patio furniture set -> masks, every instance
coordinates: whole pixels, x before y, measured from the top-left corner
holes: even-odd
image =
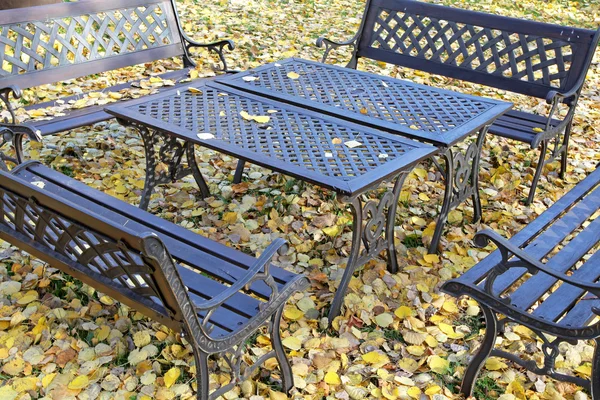
[[[16,158],[0,153],[0,238],[20,248],[185,335],[195,350],[199,399],[214,398],[224,393],[270,357],[278,358],[284,390],[289,391],[293,386],[291,370],[281,343],[279,327],[283,307],[292,294],[309,286],[308,278],[271,265],[272,257],[286,245],[277,239],[256,259],[165,221],[145,211],[155,187],[192,174],[203,196],[211,195],[194,156],[197,145],[239,158],[234,180],[241,181],[245,163],[253,163],[335,192],[339,202],[350,209],[353,217],[352,249],[328,315],[330,323],[340,312],[346,290],[355,270],[385,250],[390,273],[399,271],[393,236],[398,200],[405,177],[417,163],[431,158],[444,177],[445,193],[429,252],[437,251],[449,211],[471,197],[476,221],[481,218],[478,178],[481,152],[487,132],[528,143],[542,150],[527,202],[531,202],[544,165],[560,156],[565,173],[569,137],[575,106],[600,36],[600,32],[520,20],[406,0],[369,0],[358,34],[343,44],[320,38],[316,44],[326,46],[323,62],[334,47],[351,46],[352,58],[347,68],[293,58],[211,80],[185,82],[194,63],[189,49],[200,46],[218,54],[224,72],[228,71],[223,50],[234,46],[229,40],[208,44],[196,43],[183,32],[174,0],[93,0],[0,11],[0,97],[10,117],[0,127],[5,142],[12,141]],[[596,295],[595,255],[579,267],[582,256],[597,244],[600,235],[595,223],[585,223],[598,212],[598,173],[594,173],[509,242],[486,230],[475,237],[477,245],[491,239],[500,249],[459,278],[446,283],[442,289],[454,295],[468,294],[481,303],[488,327],[484,344],[467,371],[462,391],[468,395],[481,365],[492,350],[497,332],[508,319],[560,338],[546,345],[552,363],[559,340],[596,339],[600,334],[591,322],[599,300],[588,301],[588,294]],[[35,162],[23,162],[23,138],[40,141],[44,136],[114,118],[138,131],[143,140],[146,157],[146,181],[138,209]],[[17,123],[10,97],[18,99],[22,89],[170,57],[182,57],[184,68],[163,75],[177,83],[154,94],[112,105],[86,107],[49,120]],[[513,111],[507,102],[445,90],[355,70],[361,56],[546,99],[553,106],[548,117]],[[244,340],[268,323],[274,350],[242,373],[240,366]],[[232,368],[232,383],[209,394],[207,359],[212,354],[221,354]],[[518,298],[502,297],[527,271],[535,289]],[[556,305],[554,292],[538,309],[529,309],[559,281],[570,300]],[[573,242],[546,260],[547,253],[576,231]],[[543,370],[521,362],[524,367],[556,377],[551,362]],[[133,84],[129,81],[103,90],[114,92]],[[560,120],[557,111],[562,104],[569,108]],[[495,312],[507,315],[499,324]],[[599,389],[593,386],[594,397],[600,398]],[[53,102],[28,107],[46,108]],[[578,265],[573,277],[565,274]],[[566,378],[583,386],[590,383]]]

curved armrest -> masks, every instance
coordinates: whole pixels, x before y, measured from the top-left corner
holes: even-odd
[[[360,33],[360,29],[359,32],[354,37],[347,41],[341,42],[336,42],[329,39],[323,37],[319,37],[316,41],[316,46],[320,48],[325,46],[325,50],[321,62],[325,63],[328,57],[330,52],[334,49],[346,46],[352,47],[352,57],[346,66],[350,68],[357,68],[357,57],[356,55],[358,47],[358,41]]]
[[[595,53],[595,51],[600,41],[600,28],[598,28],[591,42],[590,48],[583,63],[584,67],[582,70],[581,74],[571,89],[565,92],[560,92],[555,90],[549,91],[546,97],[546,102],[549,104],[554,104],[554,102],[562,101],[566,101],[567,104],[571,104],[575,100],[585,81],[586,75]]]
[[[246,274],[232,285],[228,289],[217,296],[211,299],[195,305],[197,310],[208,310],[217,308],[231,297],[239,292],[242,288],[251,284],[257,280],[263,280],[273,289],[272,297],[277,294],[277,288],[269,273],[269,266],[273,257],[287,242],[283,239],[279,238],[272,242],[255,262],[251,268],[249,268]]]
[[[489,229],[485,229],[477,233],[474,238],[475,244],[479,247],[485,247],[490,241],[497,245],[498,249],[502,255],[502,261],[495,267],[486,280],[485,288],[488,293],[492,295],[493,282],[497,277],[513,267],[525,267],[530,273],[535,275],[540,271],[564,282],[590,292],[600,298],[600,284],[592,284],[574,278],[565,274],[549,268],[544,264],[529,255],[523,250],[506,239],[494,231]],[[522,262],[508,262],[511,254],[518,258]]]
[[[12,122],[7,119],[4,120],[5,123],[16,123],[15,113],[10,102],[10,94],[15,99],[19,99],[22,95],[22,91],[18,86],[14,85],[9,85],[0,88],[0,101],[5,104],[3,105],[11,115]]]
[[[184,40],[184,44],[187,52],[192,48],[197,47],[206,48],[217,53],[223,65],[222,72],[235,72],[230,70],[229,71],[227,64],[223,51],[226,46],[228,50],[232,51],[235,49],[235,45],[233,41],[228,39],[219,41],[212,43],[201,43],[191,39],[185,32],[181,32],[182,36]],[[195,64],[191,59],[186,60],[192,65],[190,66],[195,66]]]

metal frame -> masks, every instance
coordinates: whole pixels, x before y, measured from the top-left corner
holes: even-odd
[[[20,165],[10,173],[0,172],[0,238],[7,241],[154,319],[182,333],[193,344],[197,369],[198,399],[214,399],[242,380],[240,355],[243,350],[245,340],[261,326],[269,322],[274,351],[264,356],[248,369],[247,374],[269,358],[276,357],[281,367],[284,388],[289,391],[293,385],[291,369],[281,342],[279,327],[282,310],[286,302],[293,293],[306,287],[309,283],[305,276],[290,274],[291,278],[281,286],[270,272],[272,258],[285,243],[282,239],[275,240],[248,269],[245,275],[215,295],[207,295],[201,301],[197,294],[208,289],[187,278],[184,285],[181,272],[194,273],[177,265],[161,237],[155,234],[132,230],[114,221],[111,215],[112,200],[104,210],[98,201],[97,208],[91,209],[71,201],[81,183],[64,176],[59,180],[63,185],[74,188],[74,192],[54,191],[56,173],[35,162]],[[227,334],[214,335],[216,317],[224,307],[231,308],[232,302],[244,287],[256,286],[259,282],[267,286],[269,292],[261,306],[257,308],[244,324]],[[207,359],[211,354],[232,353],[234,358],[229,357],[233,378],[230,384],[209,394]],[[50,178],[42,189],[29,182],[41,180],[46,172]],[[131,206],[121,202],[121,212]],[[176,232],[179,228],[173,225],[171,231]],[[205,261],[196,259],[197,266]],[[88,200],[81,198],[83,205]]]
[[[596,267],[600,261],[600,251],[587,256],[600,241],[600,221],[592,217],[600,208],[600,168],[594,172],[570,191],[545,212],[511,239],[507,240],[491,230],[484,230],[475,235],[475,243],[482,248],[492,241],[499,249],[457,279],[444,283],[441,290],[454,296],[468,295],[480,304],[486,320],[486,333],[481,346],[465,371],[461,391],[467,397],[471,395],[478,373],[489,355],[506,358],[535,373],[574,383],[591,391],[593,399],[600,399],[600,322],[594,322],[600,312],[600,286],[597,282],[600,275]],[[511,353],[494,349],[495,338],[509,322],[528,326],[543,342],[544,365],[540,368],[534,361],[526,361]],[[556,372],[555,361],[559,354],[558,347],[563,342],[574,344],[579,340],[594,340],[596,344],[591,381]],[[496,313],[505,316],[500,320],[496,317]],[[567,244],[562,243],[568,237],[572,237]],[[558,252],[552,251],[560,244]]]
[[[179,164],[182,160],[184,149],[188,150],[188,162],[193,159],[193,146],[197,145],[210,148],[305,181],[335,191],[344,206],[349,206],[353,215],[353,237],[349,260],[329,312],[329,323],[339,314],[348,285],[356,269],[386,249],[389,269],[394,272],[398,270],[393,237],[397,203],[404,178],[412,167],[437,151],[434,147],[375,130],[349,122],[267,99],[214,83],[197,83],[193,85],[198,93],[191,98],[176,89],[127,104],[107,107],[107,112],[114,115],[124,124],[134,126],[150,146],[145,146],[147,152],[148,172],[155,171],[156,162],[169,163],[169,172],[163,176],[147,176],[141,207],[147,207],[149,194],[157,183],[181,177],[178,173],[193,173],[201,187],[205,185],[195,163],[191,163],[191,169],[180,169]],[[304,142],[315,139],[314,146],[320,149],[331,140],[330,136],[334,132],[342,136],[342,129],[350,130],[355,136],[362,135],[365,148],[379,148],[378,144],[385,143],[392,151],[394,145],[403,150],[396,155],[390,154],[390,160],[356,175],[347,177],[332,175],[326,165],[320,170],[309,169],[301,162],[286,161],[287,154],[278,159],[269,152],[279,138],[280,131],[285,131],[285,136]],[[214,100],[212,93],[218,94],[221,102],[227,101],[254,112],[270,109],[278,111],[272,114],[272,138],[264,141],[272,141],[256,149],[232,143],[231,137],[247,134],[243,141],[254,144],[260,141],[262,129],[253,122],[244,122],[237,108],[227,108],[227,124],[223,128],[216,120],[225,109],[220,108],[222,104]],[[387,191],[378,201],[361,199],[367,192],[378,188],[383,181],[394,181],[394,188]],[[298,142],[288,143],[289,159],[301,159],[303,155]],[[199,139],[196,132],[208,132],[214,135],[214,139]],[[304,119],[306,123],[298,124],[295,132],[285,121],[296,121]],[[155,143],[165,143],[165,149],[157,152],[154,148]],[[330,130],[320,133],[316,130],[318,126],[328,126]],[[368,158],[377,158],[377,154],[365,150]],[[358,157],[352,162],[357,164],[361,161]],[[308,127],[300,133],[301,127]]]
[[[482,215],[479,194],[479,161],[486,133],[491,123],[511,107],[510,103],[492,100],[376,75],[370,73],[299,59],[292,58],[216,80],[221,83],[274,99],[291,103],[309,109],[322,112],[361,124],[378,128],[394,134],[405,136],[437,145],[443,165],[433,158],[445,181],[445,194],[429,251],[433,253],[438,251],[441,236],[449,211],[471,196],[475,211],[473,220],[478,221]],[[483,111],[477,113],[463,111],[460,116],[454,116],[452,121],[444,121],[449,117],[440,111],[440,115],[426,114],[427,121],[437,121],[437,125],[430,123],[419,130],[403,125],[390,117],[384,119],[385,114],[364,114],[347,105],[346,99],[358,99],[355,104],[361,104],[362,94],[352,95],[352,90],[363,90],[364,95],[372,104],[379,104],[382,111],[396,110],[385,101],[393,103],[413,103],[406,118],[413,118],[429,105],[427,101],[431,96],[447,98],[447,103],[484,104]],[[356,88],[348,83],[342,88],[335,87],[335,94],[329,94],[330,88],[321,88],[321,81],[339,81],[341,76],[349,76],[347,82],[371,81],[375,83]],[[312,68],[317,78],[310,78],[308,72],[299,79],[307,80],[306,85],[297,84],[302,88],[283,86],[289,84],[285,71],[293,70],[300,74]],[[454,145],[474,135],[475,139],[464,153]],[[406,99],[391,94],[394,87],[399,87],[409,92]],[[244,162],[239,162],[233,182],[239,182],[243,173]],[[443,111],[459,114],[460,107]],[[382,92],[381,98],[374,94],[375,89]],[[417,93],[425,93],[424,99],[419,98]],[[332,99],[342,99],[334,104]],[[318,79],[315,84],[309,79]],[[247,79],[254,76],[255,80]]]
[[[222,71],[229,72],[224,53],[224,49],[234,50],[234,44],[230,39],[205,44],[194,41],[184,32],[177,11],[175,0],[88,0],[80,2],[62,3],[0,11],[0,43],[17,47],[24,52],[29,52],[29,63],[24,63],[17,55],[8,57],[2,52],[1,59],[10,58],[14,69],[9,73],[5,71],[0,78],[0,99],[13,118],[12,125],[0,124],[10,128],[15,132],[20,129],[22,125],[15,125],[14,114],[9,98],[11,94],[16,100],[20,97],[22,89],[78,77],[172,57],[182,57],[186,69],[196,66],[190,55],[191,48],[202,47],[217,54],[222,64]],[[154,38],[154,30],[148,30],[145,36],[135,39],[136,26],[126,29],[126,19],[118,19],[120,11],[127,9],[141,17],[147,13],[153,13],[160,7],[160,21],[153,17],[154,24],[159,24],[168,43],[158,43]],[[76,109],[72,116],[60,117],[60,123],[55,124],[47,121],[33,123],[29,126],[53,126],[49,129],[44,129],[43,134],[52,134],[111,118],[99,109],[83,116]],[[118,52],[108,56],[102,53],[103,49],[98,43],[87,43],[87,38],[80,35],[74,27],[84,24],[91,35],[110,40],[112,45],[125,50],[122,54]],[[125,37],[122,41],[109,27],[111,20]],[[44,50],[43,55],[23,44],[23,40],[29,40],[32,44]],[[70,38],[74,38],[83,45],[70,49]],[[40,38],[49,34],[53,41],[48,43]],[[55,43],[61,43],[63,50],[58,51],[53,48]],[[23,34],[34,28],[31,39]],[[110,19],[100,16],[107,13],[114,14]],[[69,51],[75,55],[73,61],[68,56]],[[51,64],[54,59],[58,60],[58,67]],[[126,48],[135,44],[135,49]],[[39,107],[49,106],[42,103]],[[61,35],[60,29],[66,30]]]
[[[533,114],[520,128],[508,122],[506,127],[492,124],[490,133],[531,144],[532,149],[539,148],[540,154],[526,204],[532,203],[543,167],[561,157],[560,177],[563,178],[567,168],[569,139],[575,107],[596,49],[600,41],[600,27],[597,31],[519,19],[411,0],[368,0],[359,29],[353,39],[338,43],[325,38],[317,38],[316,46],[326,48],[321,62],[326,62],[331,50],[343,47],[351,47],[352,56],[346,67],[356,68],[358,59],[364,57],[527,95],[545,99],[553,109],[542,124],[546,126],[542,132],[532,132],[530,123],[537,119]],[[570,109],[563,121],[552,120],[559,103],[565,103]],[[547,57],[546,52],[554,52],[554,57]],[[553,142],[553,149],[548,156],[548,149]],[[551,71],[550,67],[556,67],[557,73]],[[542,70],[542,78],[535,74]],[[557,80],[561,83],[557,86],[553,82]]]

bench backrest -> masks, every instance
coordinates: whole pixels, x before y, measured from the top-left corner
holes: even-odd
[[[536,97],[545,98],[551,90],[566,91],[574,87],[581,76],[585,77],[600,36],[594,31],[513,18],[408,0],[369,0],[362,23],[357,55],[419,70],[481,84]]]
[[[82,208],[77,205],[59,200],[45,194],[42,189],[7,172],[0,171],[0,238],[24,250],[40,259],[156,320],[176,330],[182,330],[183,313],[177,299],[184,294],[183,284],[179,281],[173,260],[158,237],[140,232],[132,232]],[[169,283],[181,286],[177,298]]]
[[[182,41],[180,26],[174,0],[87,0],[82,1],[0,11],[0,88],[10,84],[25,88],[50,83],[176,56],[188,57]]]

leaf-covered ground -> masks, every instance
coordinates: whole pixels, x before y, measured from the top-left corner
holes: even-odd
[[[600,162],[600,71],[598,54],[589,74],[575,118],[567,179],[557,179],[557,164],[550,165],[541,180],[535,202],[530,208],[523,205],[538,154],[525,145],[489,136],[483,153],[480,177],[484,210],[482,223],[472,224],[473,207],[467,203],[451,213],[441,255],[427,255],[424,245],[429,242],[443,189],[432,165],[421,165],[407,179],[398,213],[396,235],[402,273],[389,275],[382,259],[368,264],[352,282],[345,300],[345,311],[328,330],[323,319],[350,249],[349,215],[327,191],[255,166],[248,168],[242,184],[231,184],[236,160],[210,151],[197,151],[214,197],[202,201],[191,179],[162,187],[151,203],[152,212],[202,234],[254,255],[278,236],[290,241],[289,252],[275,261],[281,266],[311,276],[312,288],[293,297],[285,313],[282,332],[295,375],[294,398],[319,399],[429,399],[455,398],[468,359],[482,337],[484,323],[477,304],[465,298],[458,301],[438,292],[440,283],[462,273],[494,249],[476,249],[471,241],[475,232],[487,226],[509,237],[558,199]],[[171,331],[0,241],[0,399],[110,399],[190,398],[195,391],[192,349]],[[312,45],[320,34],[339,40],[351,37],[359,23],[364,2],[347,0],[216,0],[209,2],[186,0],[179,3],[185,29],[200,41],[232,37],[238,48],[227,56],[233,68],[242,70],[290,56],[320,59],[321,52]],[[144,155],[139,136],[111,121],[46,139],[45,147],[31,150],[31,156],[91,186],[136,204],[144,178]],[[535,376],[507,362],[490,358],[475,389],[477,399],[584,399],[587,395],[575,386]],[[86,98],[71,106],[80,107],[90,103],[105,103],[150,92],[152,87],[170,83],[149,76],[179,66],[179,60],[169,60],[26,91],[23,102],[34,102],[103,87],[143,75],[148,80],[138,89]],[[600,24],[600,1],[587,1],[447,1],[443,3],[501,14],[592,28]],[[545,112],[543,102],[378,63],[364,63],[361,68],[405,79],[514,102],[518,109]],[[274,360],[225,398],[282,399]],[[541,360],[540,342],[524,327],[510,327],[499,339],[499,347],[516,352],[526,359]],[[583,342],[575,346],[562,345],[557,367],[588,378],[593,344]],[[247,361],[251,362],[270,348],[264,332],[248,341]],[[214,359],[211,383],[215,388],[229,381],[225,364]],[[197,77],[211,76],[212,58],[200,52]],[[54,115],[62,111],[58,107],[30,115],[36,118]],[[338,54],[340,64],[348,54]]]

